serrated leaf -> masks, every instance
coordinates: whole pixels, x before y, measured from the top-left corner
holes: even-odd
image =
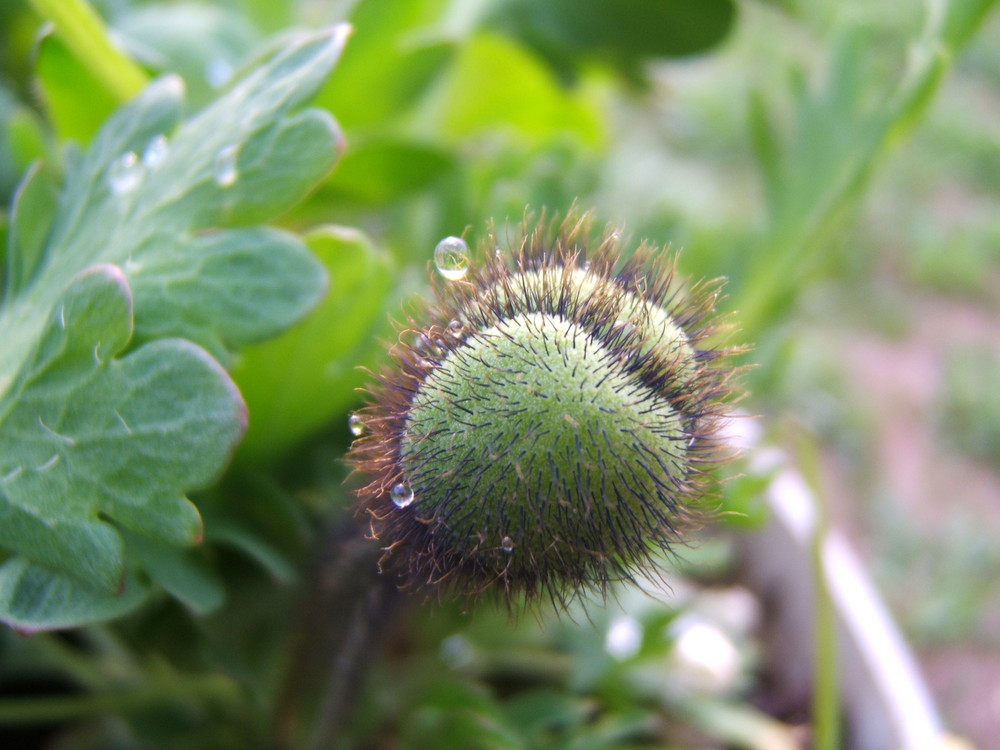
[[[306,237],[309,246],[325,265],[332,280],[330,291],[322,303],[302,322],[280,337],[245,349],[232,370],[254,417],[239,455],[241,459],[257,459],[265,455],[278,455],[346,409],[358,397],[354,390],[365,378],[357,367],[370,361],[377,349],[380,335],[386,332],[385,301],[391,289],[391,266],[388,258],[373,247],[367,237],[356,230],[331,226],[318,229]]]
[[[215,361],[188,341],[158,340],[117,359],[131,336],[131,298],[122,273],[114,266],[99,266],[82,273],[69,288],[50,317],[35,352],[0,405],[0,510],[6,521],[0,528],[0,545],[39,564],[80,579],[98,589],[117,592],[124,574],[124,546],[111,521],[171,544],[192,544],[201,537],[201,520],[195,508],[178,489],[205,485],[220,472],[245,426],[244,407],[231,382]]]
[[[217,605],[218,593],[209,574],[170,546],[191,545],[202,538],[201,518],[183,492],[209,484],[221,472],[245,427],[245,411],[238,392],[220,365],[192,341],[204,343],[223,357],[229,348],[274,334],[298,318],[322,296],[326,273],[297,236],[260,227],[224,230],[220,226],[263,222],[296,201],[327,173],[338,155],[340,133],[326,113],[293,110],[318,88],[338,56],[346,34],[342,28],[300,39],[234,84],[225,96],[183,123],[183,87],[175,76],[159,80],[108,120],[84,154],[70,158],[51,231],[41,244],[42,227],[12,244],[18,287],[0,308],[0,510],[0,549],[56,578],[63,589],[77,580],[84,600],[121,595],[127,557],[120,531],[152,538],[151,554],[133,556],[168,590],[200,612]],[[91,620],[95,611],[120,612],[104,600],[87,615],[68,595],[66,612],[50,611],[42,618],[63,626]],[[13,622],[38,604],[21,598],[38,587],[10,586],[2,616]],[[134,289],[139,346],[133,340],[133,297]]]
[[[136,578],[130,577],[123,581],[121,589],[113,594],[82,583],[75,577],[58,573],[32,564],[23,558],[15,558],[0,564],[0,620],[23,633],[28,633],[76,626],[108,619],[122,615],[140,606],[147,598],[150,589]]]

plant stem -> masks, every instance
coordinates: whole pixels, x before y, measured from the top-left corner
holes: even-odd
[[[99,16],[85,0],[30,0],[31,5],[38,15],[52,23],[60,37],[83,65],[87,67],[113,97],[120,103],[126,102],[144,88],[148,80],[146,74],[114,44]]]
[[[828,584],[824,552],[830,523],[828,503],[821,489],[818,452],[813,441],[801,440],[798,460],[804,476],[814,491],[816,499],[815,509],[816,515],[811,544],[814,596],[814,652],[812,704],[813,746],[816,750],[837,750],[840,746],[840,714],[837,623],[836,611]]]
[[[104,714],[133,712],[167,704],[182,703],[197,703],[209,700],[218,700],[229,702],[234,698],[237,688],[230,679],[217,675],[186,677],[133,689],[121,689],[77,695],[28,698],[11,698],[0,700],[0,725],[37,724],[91,717]]]

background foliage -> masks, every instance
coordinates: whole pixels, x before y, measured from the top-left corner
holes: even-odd
[[[727,308],[738,311],[744,338],[754,341],[753,410],[805,424],[826,450],[829,485],[870,500],[834,509],[867,549],[899,615],[931,659],[954,644],[994,646],[997,612],[978,582],[1000,565],[989,541],[1000,520],[984,498],[999,486],[996,328],[1000,171],[995,122],[1000,62],[991,0],[866,3],[458,0],[147,2],[36,0],[0,8],[0,192],[4,203],[0,321],[0,617],[13,628],[0,636],[0,721],[14,746],[215,748],[323,744],[322,708],[288,687],[308,671],[296,653],[320,664],[342,645],[309,634],[298,614],[323,596],[310,572],[331,520],[349,502],[342,465],[347,415],[403,300],[422,288],[432,248],[445,235],[480,236],[488,218],[519,220],[528,205],[563,212],[576,202],[638,237],[681,248],[681,270],[694,277],[729,276]],[[566,621],[510,623],[488,610],[469,618],[445,605],[408,609],[388,624],[391,649],[377,660],[344,742],[443,748],[701,746],[796,747],[799,716],[770,717],[756,708],[754,602],[724,582],[725,536],[684,555],[699,587],[678,576],[670,603],[638,596]],[[710,669],[686,656],[691,637],[707,639],[733,658]],[[734,482],[730,507],[755,517],[754,485]],[[913,565],[928,567],[933,583],[921,590]],[[916,484],[907,475],[928,464],[937,467]]]

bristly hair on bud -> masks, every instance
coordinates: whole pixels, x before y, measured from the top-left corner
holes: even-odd
[[[422,305],[391,350],[391,363],[369,390],[369,404],[352,416],[351,429],[357,436],[347,459],[366,482],[358,491],[358,507],[384,551],[381,566],[406,588],[441,587],[471,600],[495,594],[510,606],[547,597],[563,607],[586,590],[606,594],[608,585],[648,569],[654,556],[682,541],[692,519],[700,518],[717,485],[712,469],[725,455],[717,431],[734,401],[733,368],[725,362],[734,349],[717,348],[724,328],[714,316],[721,283],[680,284],[672,255],[644,242],[627,261],[621,259],[619,233],[607,231],[591,250],[590,216],[572,214],[561,222],[523,222],[501,251],[502,237],[492,228],[476,261],[468,259],[463,241],[450,238],[438,246],[435,301]]]

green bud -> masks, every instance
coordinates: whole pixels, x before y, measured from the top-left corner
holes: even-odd
[[[718,460],[717,427],[732,396],[723,350],[707,346],[720,332],[711,320],[718,284],[685,288],[676,281],[670,257],[644,244],[627,263],[620,262],[617,233],[606,234],[593,253],[586,252],[589,221],[572,217],[550,232],[545,225],[522,231],[510,256],[495,250],[498,238],[491,232],[480,265],[461,257],[459,241],[449,237],[437,297],[401,335],[390,367],[371,390],[371,403],[353,418],[365,429],[350,451],[353,465],[370,480],[359,492],[360,507],[371,519],[372,536],[385,546],[384,564],[411,587],[443,584],[466,595],[547,596],[564,603],[586,588],[602,591],[610,581],[630,578],[656,553],[681,541],[684,528],[715,485],[710,469]]]

